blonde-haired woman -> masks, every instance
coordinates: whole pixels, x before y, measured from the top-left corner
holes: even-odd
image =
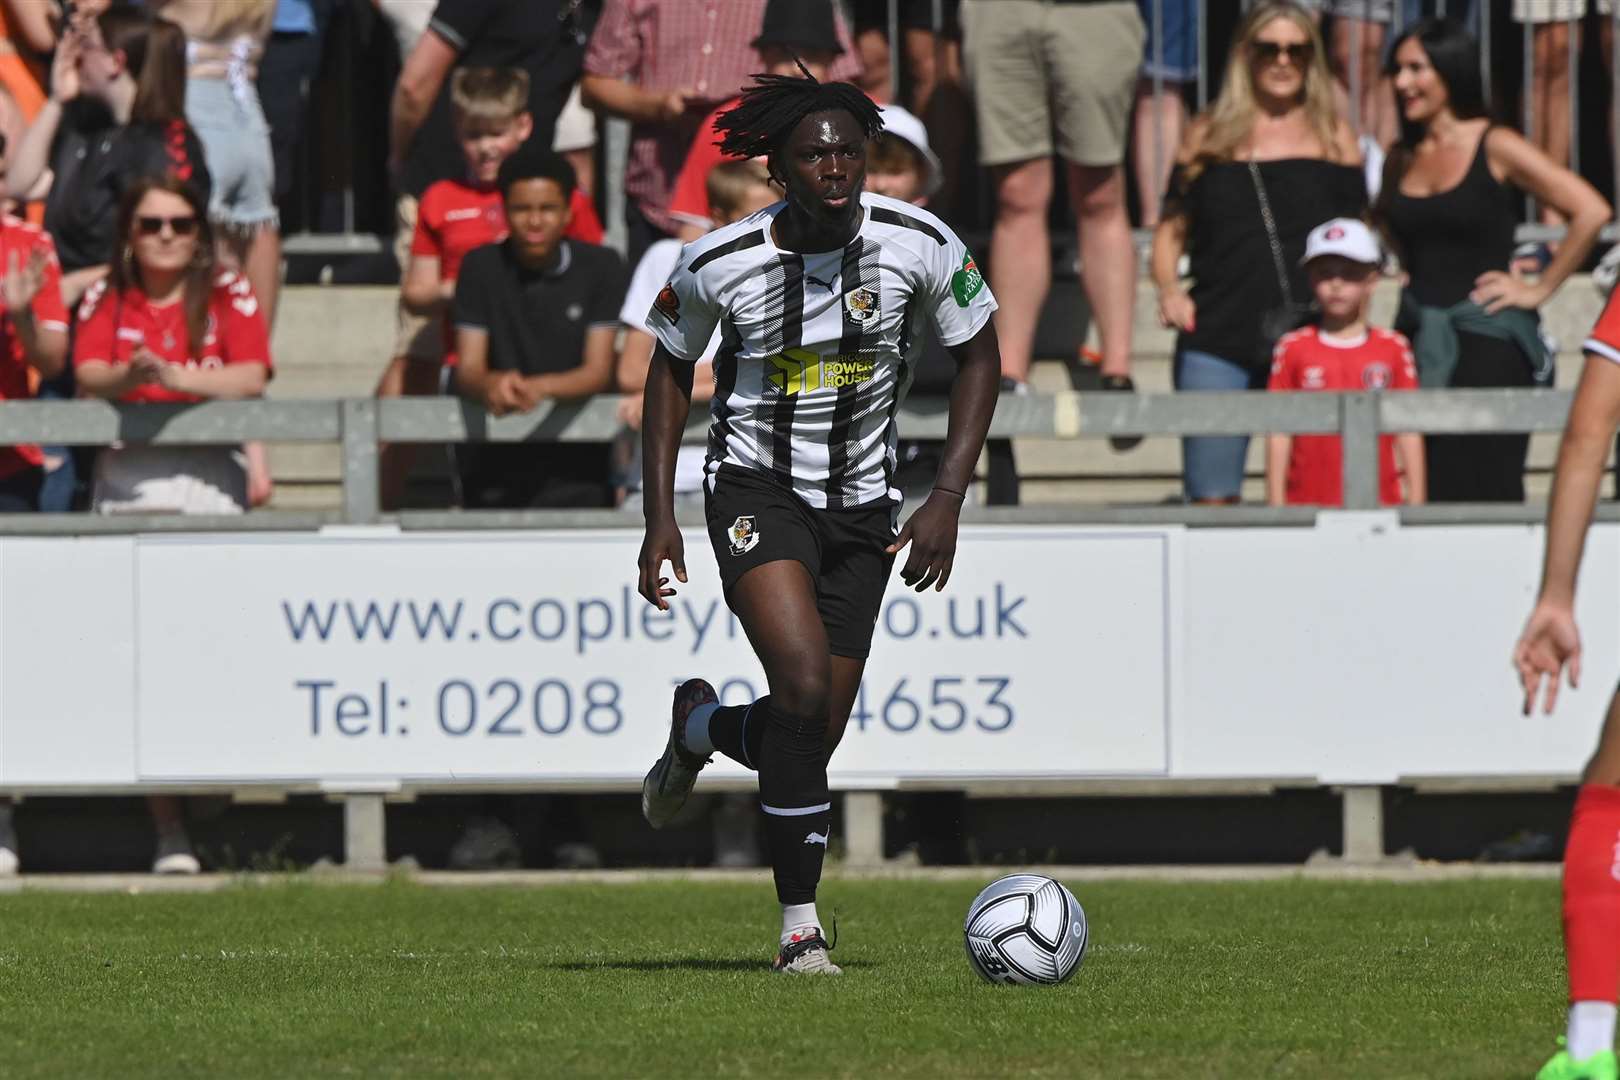
[[[1233,38],[1225,82],[1215,103],[1189,125],[1167,193],[1163,218],[1154,235],[1152,265],[1162,323],[1178,331],[1173,378],[1178,391],[1254,390],[1264,386],[1280,312],[1290,304],[1302,307],[1311,297],[1299,264],[1310,228],[1333,217],[1363,217],[1367,200],[1356,136],[1335,112],[1331,77],[1314,19],[1295,3],[1259,3],[1242,21]],[[1248,437],[1183,438],[1185,495],[1190,502],[1235,503],[1241,496]],[[1178,266],[1184,253],[1190,259],[1190,288],[1181,278]]]

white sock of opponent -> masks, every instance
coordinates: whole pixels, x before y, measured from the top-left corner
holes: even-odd
[[[803,931],[812,928],[819,932],[822,926],[814,902],[806,904],[790,905],[782,905],[783,920],[780,942],[784,946],[790,943],[795,931]]]
[[[1568,1012],[1567,1049],[1572,1058],[1578,1062],[1584,1061],[1593,1055],[1613,1048],[1617,1009],[1615,1003],[1602,1001],[1578,1001],[1571,1005]]]
[[[689,714],[686,721],[683,741],[685,749],[691,753],[704,757],[711,755],[717,750],[709,736],[709,719],[720,706],[717,701],[696,706]]]

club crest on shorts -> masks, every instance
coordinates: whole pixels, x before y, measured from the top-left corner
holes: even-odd
[[[844,294],[844,305],[850,318],[856,323],[867,323],[878,317],[879,311],[879,297],[875,291],[861,286]]]
[[[654,309],[664,316],[673,326],[679,322],[680,307],[678,297],[672,285],[667,282],[657,295],[654,305]]]
[[[734,556],[740,556],[754,549],[760,540],[754,515],[738,516],[728,531],[730,553]]]

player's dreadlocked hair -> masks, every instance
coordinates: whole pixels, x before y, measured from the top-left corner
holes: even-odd
[[[750,158],[772,155],[806,116],[823,111],[844,110],[853,115],[868,139],[877,135],[884,127],[878,106],[858,88],[846,82],[821,83],[799,62],[804,77],[754,74],[755,85],[744,89],[740,103],[716,117],[715,126],[723,135],[716,145],[728,156]]]

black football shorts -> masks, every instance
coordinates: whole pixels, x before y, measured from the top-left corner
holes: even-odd
[[[894,558],[884,550],[895,538],[896,507],[887,500],[848,510],[813,509],[789,489],[758,472],[725,463],[705,486],[706,522],[728,603],[735,584],[750,568],[787,558],[805,565],[816,587],[817,603],[833,655],[864,659],[869,654],[871,641]]]

